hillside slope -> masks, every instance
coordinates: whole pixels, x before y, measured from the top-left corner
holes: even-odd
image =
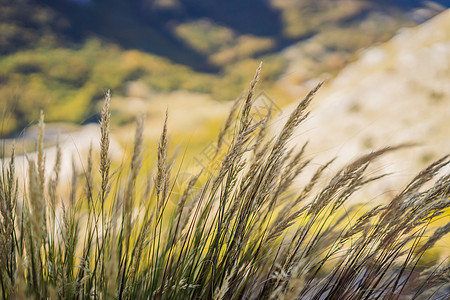
[[[21,131],[37,120],[40,108],[46,111],[48,122],[71,122],[80,124],[95,120],[97,104],[106,89],[112,89],[114,95],[125,96],[128,83],[138,81],[148,86],[150,90],[163,93],[181,90],[209,95],[216,100],[232,100],[245,88],[260,60],[264,60],[263,83],[267,92],[282,73],[294,71],[301,74],[293,80],[299,85],[324,73],[335,74],[351,60],[357,50],[388,39],[401,27],[418,24],[448,6],[448,1],[439,1],[442,5],[430,1],[320,0],[293,1],[289,0],[204,1],[182,0],[41,0],[0,0],[0,113],[5,114],[0,131],[0,136],[19,136]],[[305,68],[299,73],[297,64],[293,64],[290,58],[284,55],[284,49],[309,44],[310,39],[320,46],[321,51],[303,51],[293,57],[303,57],[298,63]],[[284,97],[282,85],[276,95]]]
[[[398,187],[428,163],[450,152],[450,9],[414,29],[404,29],[390,41],[380,46],[371,48],[363,52],[358,60],[345,68],[319,92],[315,101],[316,108],[309,119],[300,129],[294,142],[299,144],[309,139],[312,151],[317,153],[317,163],[322,163],[335,155],[339,156],[337,165],[346,163],[361,153],[386,146],[409,142],[421,143],[420,145],[385,157],[379,161],[375,168],[384,172],[393,172],[388,184],[375,186],[379,194],[392,193],[391,187]],[[286,108],[284,114],[291,110]]]

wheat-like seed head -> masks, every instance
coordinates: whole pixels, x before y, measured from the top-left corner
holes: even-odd
[[[109,174],[111,162],[109,151],[110,143],[110,135],[109,137],[110,129],[110,118],[111,116],[110,109],[111,93],[109,89],[105,95],[105,99],[101,114],[100,128],[101,132],[100,151],[100,173],[102,178],[101,187],[101,200],[103,204],[110,190],[109,179],[110,181]]]
[[[167,125],[168,117],[168,111],[166,110],[165,118],[162,133],[158,145],[158,153],[157,174],[155,180],[155,187],[158,197],[158,208],[162,207],[167,195],[169,186],[168,169],[167,157],[168,145]]]
[[[253,102],[253,97],[255,90],[257,84],[260,78],[260,75],[262,67],[262,63],[261,61],[255,73],[255,75],[253,79],[250,84],[250,88],[249,89],[247,95],[243,104],[243,108],[241,113],[240,126],[239,133],[242,133],[247,130],[247,129],[250,125],[251,121],[250,117],[250,113]]]

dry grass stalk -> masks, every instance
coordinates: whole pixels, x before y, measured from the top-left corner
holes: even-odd
[[[389,147],[361,156],[337,172],[328,182],[322,183],[322,175],[333,160],[320,167],[304,187],[294,186],[294,181],[308,164],[306,144],[297,153],[287,145],[295,129],[309,114],[308,106],[321,83],[310,92],[290,116],[279,135],[274,138],[267,129],[270,113],[260,121],[254,121],[251,114],[254,90],[260,74],[259,66],[238,117],[238,130],[218,169],[211,175],[202,173],[192,177],[180,198],[170,192],[170,174],[175,158],[168,158],[167,112],[157,152],[158,160],[153,194],[149,184],[146,191],[135,192],[142,163],[143,119],[138,119],[129,175],[124,183],[119,170],[111,195],[110,154],[110,92],[106,93],[101,119],[100,190],[95,200],[92,192],[95,182],[91,147],[85,172],[86,185],[84,194],[76,196],[77,182],[72,183],[72,193],[56,192],[60,169],[58,157],[49,181],[48,192],[51,212],[45,204],[44,185],[43,114],[41,118],[37,161],[30,159],[28,188],[23,201],[18,196],[13,156],[8,166],[2,165],[0,180],[0,290],[3,298],[74,299],[149,299],[374,299],[419,298],[425,296],[444,297],[448,291],[448,262],[422,273],[425,254],[449,231],[449,223],[436,229],[433,222],[449,212],[450,204],[450,174],[438,175],[450,161],[447,156],[433,163],[421,172],[395,197],[385,205],[369,209],[356,219],[358,207],[346,205],[356,191],[382,176],[367,175],[367,167],[377,157],[406,146]],[[225,133],[231,129],[237,107],[236,101],[218,139],[219,147]],[[62,216],[55,221],[56,195],[61,198]],[[136,218],[132,219],[132,211],[139,211]],[[50,218],[51,226],[46,226],[47,214]],[[199,187],[201,192],[193,193],[194,187]],[[434,184],[425,185],[434,179]]]

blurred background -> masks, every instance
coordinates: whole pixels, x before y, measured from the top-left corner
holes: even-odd
[[[18,153],[33,152],[36,136],[36,125],[41,108],[45,112],[47,125],[46,140],[49,162],[59,133],[67,159],[63,165],[70,166],[72,153],[79,155],[87,151],[92,140],[97,144],[98,130],[96,125],[105,90],[112,89],[113,156],[119,160],[128,150],[136,115],[147,111],[147,139],[153,148],[161,129],[165,109],[169,109],[171,144],[189,144],[189,153],[203,153],[214,139],[232,103],[247,87],[259,63],[263,61],[262,80],[257,90],[263,101],[262,106],[275,105],[278,119],[273,122],[274,131],[295,103],[318,81],[327,78],[328,82],[318,95],[312,116],[295,137],[294,144],[310,139],[312,152],[318,163],[337,154],[344,163],[362,152],[389,145],[412,141],[421,142],[422,146],[381,163],[380,169],[396,172],[398,178],[410,178],[415,170],[450,151],[450,100],[450,1],[378,0],[195,0],[0,0],[0,112],[2,116],[0,136],[7,145],[16,140]],[[196,164],[200,159],[198,154],[192,154],[186,164]]]

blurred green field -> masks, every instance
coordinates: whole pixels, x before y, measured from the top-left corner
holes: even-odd
[[[256,64],[261,60],[265,63],[264,89],[283,89],[275,85],[287,70],[288,62],[282,50],[293,45],[308,46],[312,37],[322,45],[326,55],[305,57],[305,75],[297,76],[295,84],[300,85],[312,78],[336,73],[354,58],[357,50],[388,39],[402,26],[410,26],[418,23],[407,16],[418,4],[380,3],[376,1],[297,1],[275,0],[267,2],[255,0],[222,4],[206,1],[175,1],[170,5],[162,1],[91,1],[91,5],[79,5],[73,2],[48,0],[44,1],[19,0],[15,1],[0,1],[0,113],[4,115],[0,132],[0,136],[15,136],[37,119],[39,110],[45,109],[48,122],[63,121],[81,124],[94,118],[98,111],[98,102],[106,90],[111,88],[117,96],[126,96],[126,87],[129,82],[142,82],[153,92],[166,92],[182,90],[210,95],[216,101],[232,100],[241,93]]]

